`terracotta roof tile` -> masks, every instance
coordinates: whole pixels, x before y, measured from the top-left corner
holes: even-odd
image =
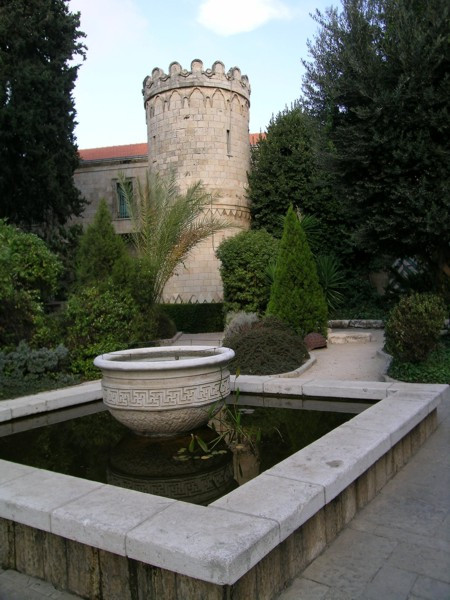
[[[138,144],[133,144],[87,149],[80,149],[79,152],[80,159],[88,161],[95,160],[99,160],[145,156],[148,154],[148,148],[147,143],[140,143]]]
[[[80,159],[83,161],[89,161],[113,159],[137,157],[140,156],[146,156],[148,153],[148,147],[147,143],[139,143],[137,144],[133,144],[86,149],[80,149],[79,152]],[[265,133],[258,133],[254,134],[249,134],[249,139],[252,146],[257,144],[260,137],[265,137]]]

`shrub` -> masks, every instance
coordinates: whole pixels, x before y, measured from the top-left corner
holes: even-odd
[[[252,313],[240,311],[236,313],[231,313],[227,318],[227,324],[224,331],[225,337],[233,335],[238,333],[242,333],[252,328],[253,325],[259,321],[259,317],[256,313]]]
[[[186,304],[164,304],[160,305],[160,309],[174,321],[177,330],[190,333],[197,333],[218,332],[223,331],[224,326],[223,303],[188,303]]]
[[[67,335],[67,345],[70,351],[71,368],[74,372],[90,378],[99,376],[99,371],[92,364],[93,359],[99,354],[113,351],[128,347],[133,338],[134,332],[133,327],[137,313],[135,304],[129,293],[125,290],[108,288],[103,291],[93,285],[82,289],[68,299],[66,311]]]
[[[226,336],[223,342],[223,346],[231,348],[235,351],[235,357],[229,365],[231,372],[237,372],[250,375],[268,375],[284,373],[294,370],[303,364],[309,356],[302,338],[285,324],[271,317],[255,324],[251,329]]]
[[[15,346],[23,339],[30,340],[42,324],[43,310],[43,302],[55,291],[61,269],[61,264],[57,257],[50,251],[42,240],[32,233],[24,233],[15,227],[7,225],[4,220],[0,220],[0,346]]]
[[[391,363],[388,374],[395,379],[413,383],[421,383],[450,384],[450,339],[447,339],[443,344],[439,344],[438,347],[431,352],[425,361],[419,363],[401,362],[395,359]]]
[[[323,292],[319,284],[315,262],[299,220],[291,206],[285,220],[284,228],[277,259],[274,280],[271,290],[269,303],[267,309],[267,314],[276,316],[288,324],[302,337],[311,332],[319,332],[326,336],[327,332],[327,307]]]
[[[243,311],[263,314],[266,309],[270,293],[270,282],[267,277],[266,270],[271,260],[277,253],[278,241],[264,230],[258,231],[246,231],[224,240],[220,245],[216,253],[221,262],[220,271],[224,289],[224,302],[225,310],[234,312]]]
[[[0,351],[0,398],[10,398],[15,396],[36,393],[40,391],[77,383],[77,379],[65,372],[68,361],[68,350],[62,345],[52,348],[45,348],[33,349],[23,340],[13,351]]]
[[[108,280],[116,262],[123,258],[127,252],[125,244],[119,235],[116,234],[112,224],[111,215],[104,199],[102,199],[93,222],[81,236],[77,253],[76,264],[76,269],[77,283],[82,286],[90,284],[98,285]]]
[[[386,349],[396,359],[402,362],[418,363],[424,361],[436,347],[440,336],[440,332],[444,325],[445,307],[443,300],[437,295],[422,293],[414,293],[401,299],[399,303],[393,308],[386,323],[385,329]]]

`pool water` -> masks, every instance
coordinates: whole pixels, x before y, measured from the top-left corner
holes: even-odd
[[[0,429],[0,458],[56,472],[194,503],[206,505],[215,500],[319,438],[352,417],[352,413],[233,405],[231,409],[235,417],[239,414],[240,426],[245,433],[244,438],[231,441],[230,432],[225,431],[222,440],[213,428],[205,427],[188,434],[164,439],[139,436],[131,432],[112,417],[100,401],[79,409],[80,415],[73,419],[73,410],[57,412],[56,423],[39,427],[39,420],[29,419],[18,428],[30,428],[10,436]],[[225,430],[220,424],[215,426],[219,432]]]

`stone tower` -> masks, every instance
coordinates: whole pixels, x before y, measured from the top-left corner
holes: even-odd
[[[250,85],[247,77],[236,66],[227,72],[222,62],[216,60],[211,69],[204,70],[202,60],[192,60],[190,71],[183,69],[177,61],[170,64],[168,74],[156,67],[144,81],[143,95],[146,112],[150,169],[163,174],[174,168],[180,189],[183,193],[191,183],[201,180],[208,191],[218,196],[210,208],[214,214],[230,222],[233,228],[215,235],[198,246],[184,266],[180,268],[167,284],[164,293],[164,302],[212,302],[222,300],[223,294],[218,261],[215,256],[215,251],[223,239],[249,227],[250,214],[245,192],[250,159],[249,127]]]

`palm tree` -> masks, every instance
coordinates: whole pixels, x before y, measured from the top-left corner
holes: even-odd
[[[165,178],[148,170],[144,183],[138,180],[134,189],[127,185],[124,177],[120,177],[120,185],[127,204],[132,226],[131,236],[138,264],[138,280],[145,285],[147,290],[145,294],[147,302],[153,305],[160,302],[165,285],[174,272],[177,266],[184,262],[194,247],[214,233],[231,227],[230,223],[215,217],[210,209],[214,197],[207,192],[200,181],[191,185],[183,195],[179,192],[173,171]]]

